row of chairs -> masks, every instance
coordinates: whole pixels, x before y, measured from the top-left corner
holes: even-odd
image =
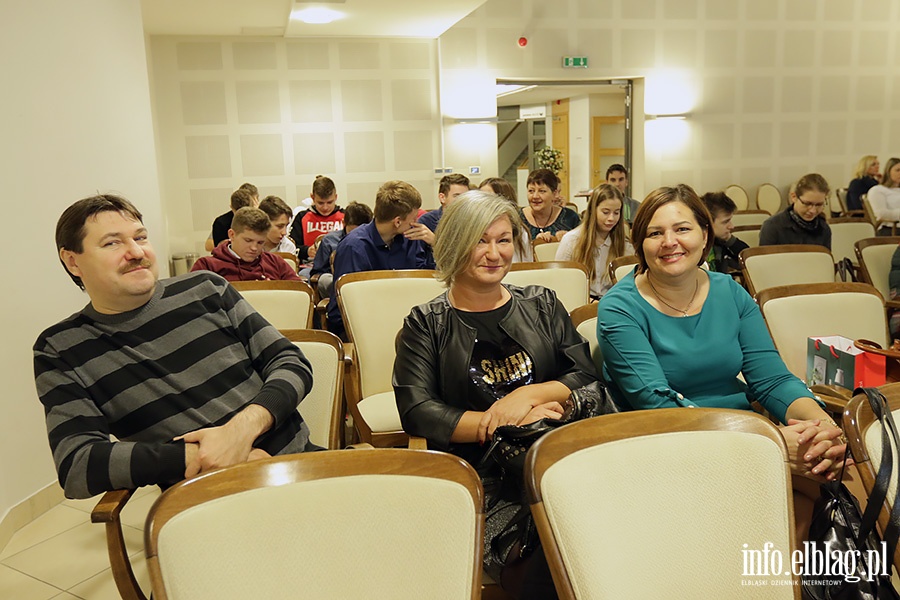
[[[476,472],[461,459],[438,452],[378,449],[288,456],[230,467],[174,486],[156,502],[149,515],[145,546],[155,598],[290,598],[299,592],[313,598],[481,598],[481,561],[484,520],[484,492]],[[760,579],[769,585],[747,585],[746,556],[735,544],[737,539],[746,551],[791,556],[801,543],[794,536],[789,458],[783,438],[773,423],[754,413],[716,409],[661,409],[610,415],[575,423],[542,437],[527,454],[525,476],[527,496],[559,598],[703,597],[800,598],[798,575],[790,571]],[[879,460],[880,431],[863,395],[853,400],[844,415],[844,426],[866,489],[871,492]],[[900,388],[886,388],[892,410],[900,417]],[[672,561],[686,547],[692,548],[691,561]],[[881,510],[882,526],[887,522],[890,505]],[[667,500],[662,511],[658,501],[662,490]],[[752,456],[754,469],[746,469],[747,456]]]

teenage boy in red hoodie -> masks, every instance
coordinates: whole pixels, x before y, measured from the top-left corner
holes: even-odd
[[[290,236],[297,247],[300,260],[306,262],[311,261],[315,255],[315,242],[318,237],[332,231],[342,229],[344,213],[336,203],[337,199],[335,184],[330,178],[318,175],[313,183],[311,196],[313,204],[309,209],[296,215],[290,228]]]
[[[228,232],[229,238],[214,248],[212,256],[203,257],[195,262],[192,271],[205,270],[215,272],[229,281],[284,280],[301,280],[293,268],[281,257],[263,250],[271,224],[267,214],[258,208],[246,207],[238,210],[235,214]]]

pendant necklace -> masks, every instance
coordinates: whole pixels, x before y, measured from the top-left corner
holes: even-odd
[[[553,215],[554,207],[551,207],[550,212],[543,226],[538,225],[537,219],[533,209],[532,210],[532,215],[534,219],[536,228],[537,227],[543,234],[545,227],[546,229],[549,225]]]
[[[647,281],[657,299],[670,309],[681,314],[682,317],[687,317],[690,309],[695,299],[699,289],[699,279],[695,277],[695,289],[687,306],[683,310],[673,306],[664,300],[660,295],[653,284],[649,272],[647,275]]]

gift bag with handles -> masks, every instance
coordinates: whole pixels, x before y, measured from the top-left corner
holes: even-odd
[[[821,384],[840,386],[850,390],[860,387],[876,387],[886,383],[886,366],[887,358],[883,355],[861,348],[851,339],[841,336],[808,337],[807,350],[807,366],[806,383],[811,386]]]

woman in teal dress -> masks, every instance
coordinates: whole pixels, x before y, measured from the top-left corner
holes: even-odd
[[[655,190],[641,204],[632,229],[632,240],[639,262],[634,272],[623,279],[602,298],[599,305],[598,336],[604,359],[604,373],[616,398],[624,408],[645,409],[672,407],[715,407],[751,410],[750,401],[755,399],[783,424],[780,428],[788,445],[793,473],[808,481],[837,478],[847,446],[840,441],[841,431],[804,384],[788,371],[775,348],[759,310],[747,292],[729,276],[700,268],[714,239],[710,214],[691,187],[683,185]],[[794,477],[795,490],[816,498],[818,490]],[[742,374],[746,384],[737,378]]]

